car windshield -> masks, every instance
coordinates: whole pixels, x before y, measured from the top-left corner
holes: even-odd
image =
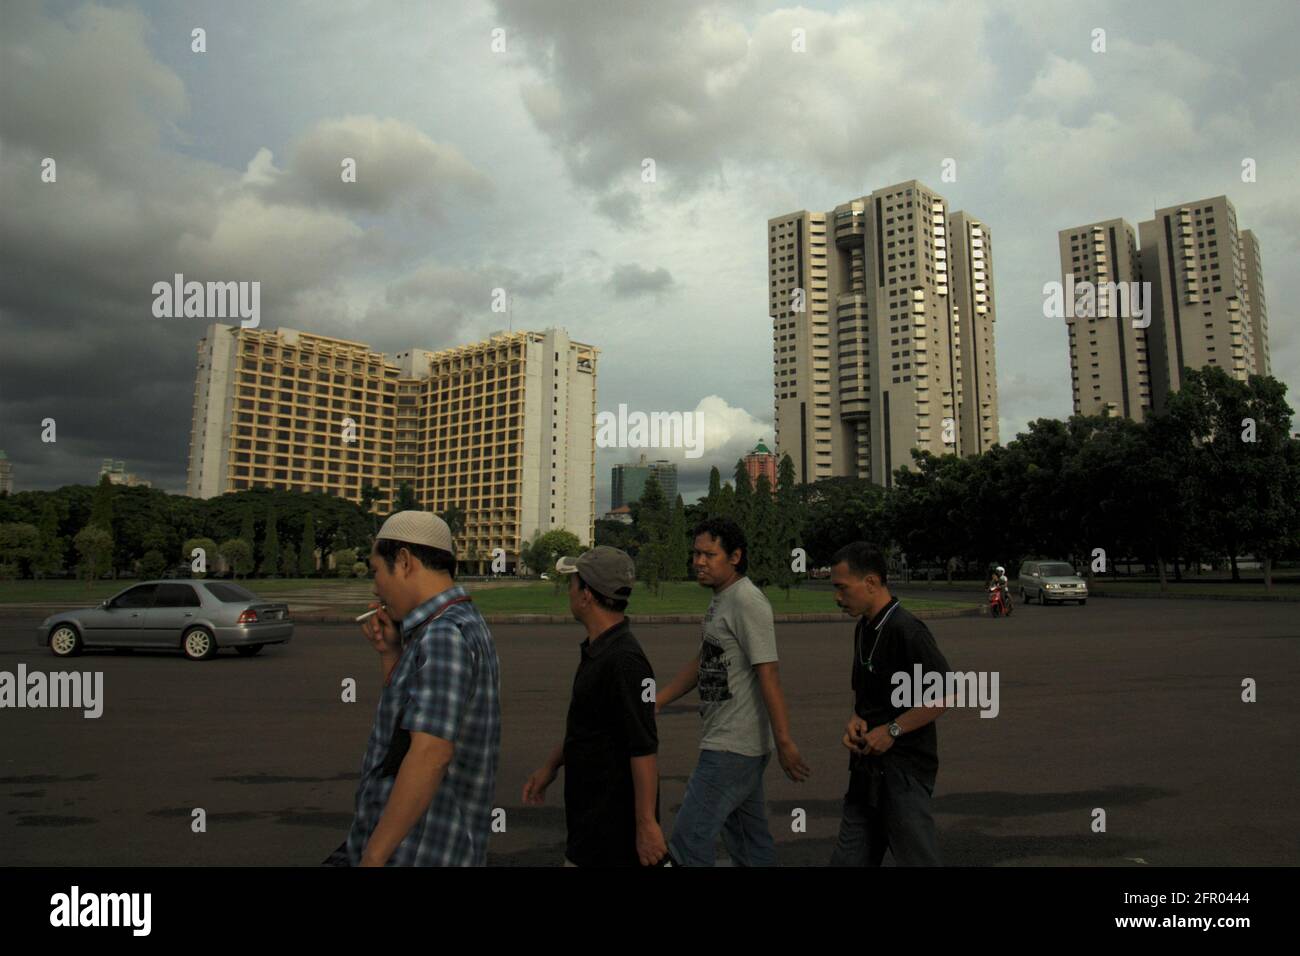
[[[1045,564],[1040,567],[1040,574],[1046,577],[1070,577],[1075,575],[1074,569],[1070,565],[1061,563],[1055,564]]]
[[[256,599],[256,595],[237,585],[226,583],[207,583],[203,586],[215,597],[224,603],[245,603]]]

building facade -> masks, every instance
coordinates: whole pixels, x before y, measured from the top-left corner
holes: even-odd
[[[12,463],[7,457],[3,450],[0,450],[0,494],[13,494],[13,478]]]
[[[1082,310],[1089,314],[1077,315],[1072,307],[1065,316],[1070,357],[1073,408],[1075,414],[1128,417],[1141,422],[1151,411],[1153,398],[1151,355],[1151,341],[1159,341],[1148,327],[1134,326],[1131,290],[1144,279],[1137,241],[1132,225],[1119,218],[1062,230],[1057,236],[1063,287],[1066,291],[1086,282],[1095,285],[1094,307]],[[1150,309],[1152,303],[1141,301],[1142,307]]]
[[[1157,209],[1152,219],[1139,223],[1136,241],[1131,225],[1119,218],[1060,231],[1059,246],[1063,285],[1087,280],[1096,286],[1096,315],[1066,315],[1075,414],[1124,416],[1139,421],[1164,408],[1170,392],[1181,388],[1184,368],[1221,367],[1238,380],[1270,372],[1267,311],[1259,243],[1252,231],[1239,229],[1234,206],[1225,195]],[[1146,312],[1139,317],[1133,303],[1137,289]]]
[[[944,198],[915,179],[878,190],[823,213],[800,211],[769,220],[769,307],[773,323],[776,453],[792,457],[798,482],[851,474],[890,487],[895,468],[910,466],[912,448],[942,453],[975,454],[998,442],[998,424],[991,235],[986,224],[965,213],[950,211]]]
[[[107,476],[111,484],[128,487],[152,487],[151,482],[126,471],[124,461],[109,459],[103,459],[99,473],[98,481]]]
[[[777,485],[777,456],[770,451],[763,442],[759,441],[753,450],[746,454],[743,458],[743,462],[750,481],[751,488],[755,487],[760,475],[766,475],[774,493]]]
[[[498,552],[514,567],[522,544],[545,532],[565,528],[589,544],[594,534],[596,371],[598,349],[572,341],[562,329],[498,334],[483,342],[436,351],[413,349],[390,357],[364,344],[287,329],[262,330],[212,325],[199,346],[187,490],[194,497],[208,497],[259,486],[329,494],[360,502],[364,488],[375,488],[377,513],[391,511],[403,485],[409,485],[420,507],[438,513],[459,505],[467,521],[456,542],[458,557],[469,572],[486,572]]]
[[[611,470],[611,512],[640,500],[644,492],[646,481],[653,474],[656,478],[669,505],[675,502],[678,492],[677,464],[664,460],[648,462],[643,453],[636,464],[615,464]]]

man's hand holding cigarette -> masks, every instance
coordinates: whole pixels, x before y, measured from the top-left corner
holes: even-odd
[[[357,618],[361,623],[362,633],[381,656],[394,656],[398,655],[399,637],[398,628],[389,616],[385,607],[375,601],[369,611]]]

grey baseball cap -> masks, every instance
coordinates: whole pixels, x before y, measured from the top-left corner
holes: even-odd
[[[384,523],[376,536],[377,539],[390,539],[442,549],[455,555],[453,539],[448,524],[433,513],[411,510],[406,510],[392,515]]]
[[[635,582],[635,567],[632,558],[622,550],[608,546],[596,546],[575,558],[563,556],[556,561],[556,571],[565,574],[577,573],[591,589],[612,600],[628,600]]]

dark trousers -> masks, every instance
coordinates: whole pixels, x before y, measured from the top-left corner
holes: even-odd
[[[837,843],[830,862],[830,866],[880,866],[887,848],[898,866],[940,866],[936,830],[931,811],[932,788],[889,761],[864,761],[863,769],[856,771],[845,799]]]

